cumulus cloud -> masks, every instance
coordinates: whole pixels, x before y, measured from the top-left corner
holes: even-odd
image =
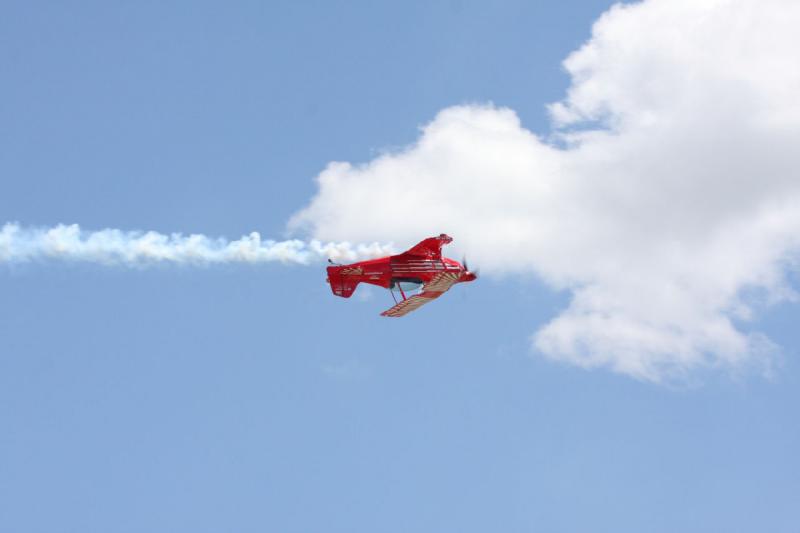
[[[281,241],[263,240],[256,231],[237,240],[213,239],[203,235],[162,234],[155,232],[136,232],[107,229],[92,232],[84,231],[77,225],[60,225],[50,228],[30,228],[7,222],[0,230],[0,263],[18,263],[36,260],[53,260],[76,261],[133,266],[144,266],[161,263],[200,264],[277,262],[303,264],[330,259],[337,261],[352,261],[389,254],[393,249],[387,245],[354,245],[347,242],[325,243],[314,240],[307,242],[296,240]]]
[[[796,298],[786,276],[796,266],[800,247],[800,69],[796,68],[800,39],[800,4],[789,0],[649,0],[613,7],[594,24],[591,39],[563,62],[572,82],[563,100],[550,105],[554,129],[545,139],[524,128],[512,110],[488,105],[455,106],[442,111],[425,126],[416,144],[361,165],[333,162],[318,176],[319,193],[290,222],[291,229],[303,228],[318,239],[387,240],[412,243],[421,236],[448,231],[486,273],[535,275],[553,288],[572,291],[569,307],[533,334],[533,347],[547,357],[585,367],[605,367],[645,380],[659,381],[684,376],[701,367],[735,368],[768,362],[775,346],[747,324],[754,314],[754,298],[765,304]]]

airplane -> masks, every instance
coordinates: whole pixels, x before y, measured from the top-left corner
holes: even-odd
[[[366,283],[389,289],[395,301],[395,305],[380,315],[388,317],[401,317],[439,297],[457,283],[475,281],[478,273],[469,271],[465,260],[463,265],[457,261],[442,257],[441,250],[444,245],[450,243],[453,239],[444,233],[436,237],[427,238],[405,252],[400,254],[346,265],[331,264],[327,269],[328,276],[327,281],[330,285],[334,295],[346,298],[351,297],[359,283]],[[406,293],[421,288],[420,292],[409,297]],[[398,301],[395,294],[396,288],[403,299]]]

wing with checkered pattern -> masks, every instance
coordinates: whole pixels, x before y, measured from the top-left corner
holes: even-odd
[[[381,313],[381,316],[394,317],[401,317],[415,310],[440,296],[456,283],[459,277],[459,273],[447,272],[442,272],[434,277],[429,283],[425,285],[421,293],[408,298],[398,303],[391,308]]]

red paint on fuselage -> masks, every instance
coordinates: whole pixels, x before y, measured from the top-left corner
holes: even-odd
[[[413,281],[426,284],[435,276],[443,272],[457,273],[459,277],[456,283],[476,280],[476,275],[468,270],[458,261],[441,256],[441,246],[453,240],[444,233],[438,237],[427,239],[408,251],[401,254],[344,265],[334,265],[327,268],[328,280],[335,295],[347,298],[351,296],[359,283],[367,283],[388,289],[393,287],[398,281]]]
[[[328,281],[334,294],[347,299],[351,296],[359,283],[367,283],[388,289],[394,287],[395,283],[403,281],[414,281],[426,285],[435,276],[444,272],[458,274],[458,283],[473,281],[477,276],[470,272],[459,262],[441,255],[442,246],[454,240],[446,235],[426,239],[410,250],[401,254],[344,265],[328,266]]]

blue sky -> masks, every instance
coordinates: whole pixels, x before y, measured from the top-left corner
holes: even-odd
[[[782,350],[771,376],[706,368],[679,385],[658,385],[601,369],[587,370],[548,360],[531,350],[530,335],[568,305],[570,294],[518,273],[484,277],[401,321],[380,318],[389,296],[374,290],[347,301],[331,296],[322,266],[159,266],[147,269],[46,263],[0,264],[0,530],[22,532],[87,531],[510,531],[797,531],[800,485],[797,307],[789,303],[761,308],[751,327],[766,334]],[[318,191],[314,179],[330,161],[365,162],[418,139],[419,128],[447,106],[489,102],[515,110],[525,128],[546,136],[551,128],[545,105],[563,98],[570,81],[560,62],[590,37],[592,24],[611,2],[451,2],[389,3],[267,3],[7,4],[0,22],[0,220],[43,226],[62,223],[237,237],[252,230],[283,239],[288,219]]]

